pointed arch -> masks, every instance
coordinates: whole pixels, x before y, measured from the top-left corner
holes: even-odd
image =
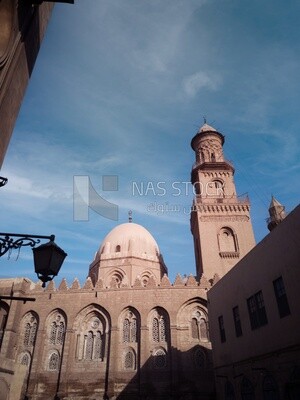
[[[254,388],[252,383],[248,378],[244,376],[241,383],[241,396],[242,400],[254,400],[255,398]]]
[[[155,307],[149,312],[147,325],[148,323],[149,335],[150,353],[152,361],[153,361],[152,366],[155,369],[167,368],[169,363],[168,362],[170,343],[171,332],[170,331],[170,318],[168,312],[164,308],[160,307]]]
[[[263,399],[266,400],[279,400],[279,392],[277,383],[273,376],[270,374],[269,374],[264,377],[263,382],[262,388],[263,390]]]
[[[132,347],[126,348],[123,353],[123,369],[128,370],[136,370],[136,363],[137,365],[136,359],[137,359],[135,350]]]
[[[148,317],[148,322],[150,337],[151,342],[156,343],[168,343],[170,336],[170,321],[169,316],[167,312],[164,308],[160,307],[156,307],[151,310]]]
[[[227,380],[225,384],[225,389],[224,387],[225,395],[225,400],[233,400],[235,399],[235,395],[234,388],[231,382]]]
[[[61,308],[56,308],[50,312],[46,318],[46,324],[47,345],[62,346],[64,339],[67,323],[67,317],[65,312]]]
[[[140,345],[140,313],[134,308],[130,306],[124,308],[120,314],[118,321],[118,325],[120,333],[119,349],[119,353],[123,355],[122,358],[122,362],[119,368],[125,370],[130,371],[135,371],[138,367],[139,363]]]
[[[238,257],[239,255],[239,249],[238,240],[237,236],[235,232],[231,227],[225,226],[219,230],[218,237],[219,253],[221,257]]]
[[[114,286],[119,287],[121,286],[123,281],[126,276],[126,273],[120,268],[115,268],[106,275],[104,279],[105,285],[107,287],[112,287]]]
[[[193,361],[196,369],[198,369],[205,370],[206,366],[206,355],[205,351],[202,347],[198,346],[196,346],[193,350]]]
[[[80,311],[75,318],[74,326],[76,345],[76,360],[81,362],[88,361],[93,361],[106,362],[109,343],[111,322],[110,321],[110,317],[107,311],[102,307],[95,304],[91,304]]]
[[[54,351],[49,352],[48,358],[47,369],[49,371],[57,371],[59,370],[60,362],[60,355],[58,351],[56,350],[52,350]]]
[[[150,271],[144,271],[141,275],[141,280],[142,286],[146,287],[152,274]]]
[[[159,348],[155,348],[152,353],[153,361],[153,367],[156,369],[163,369],[167,367],[168,362],[167,351],[162,347],[157,347]]]
[[[21,320],[20,327],[20,333],[18,343],[19,362],[24,365],[26,365],[29,369],[31,364],[34,352],[37,335],[39,324],[39,316],[35,311],[31,310],[24,314]]]
[[[46,318],[45,325],[46,334],[44,343],[43,348],[44,355],[43,356],[45,369],[49,371],[55,371],[59,369],[60,362],[60,358],[63,351],[63,347],[64,343],[67,324],[67,316],[65,312],[60,308],[56,308],[51,311]]]
[[[24,365],[28,367],[30,365],[31,359],[31,354],[27,351],[23,352],[22,352],[19,357],[19,361],[21,365]]]
[[[222,179],[218,177],[213,179],[209,182],[207,187],[206,190],[207,193],[205,194],[209,197],[218,198],[223,198],[225,195],[225,190],[224,192],[225,187],[225,183],[224,183],[223,179]]]
[[[39,318],[37,313],[33,311],[28,311],[23,317],[21,321],[21,336],[20,334],[22,345],[27,348],[33,348],[35,344],[37,333],[39,321]]]
[[[209,329],[208,325],[207,302],[205,299],[200,298],[195,298],[191,299],[182,305],[177,315],[177,325],[183,327],[189,331],[189,341],[191,345],[195,345],[195,342],[209,342]]]

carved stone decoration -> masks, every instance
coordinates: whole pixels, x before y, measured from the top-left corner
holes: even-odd
[[[165,273],[163,277],[162,276],[161,285],[159,286],[166,287],[170,287],[171,285],[170,281],[167,275]]]
[[[198,284],[194,276],[192,275],[193,274],[189,275],[188,280],[187,278],[186,286],[198,286]]]
[[[149,279],[146,285],[147,288],[153,288],[157,286],[157,284],[154,276],[152,274],[149,278]]]
[[[65,278],[63,278],[58,288],[59,291],[67,291],[68,289],[67,283]]]
[[[83,287],[83,289],[93,289],[94,287],[92,281],[90,277],[87,277],[87,278]]]
[[[75,278],[72,284],[71,288],[72,290],[76,290],[80,289],[80,284],[77,278]]]
[[[174,286],[184,286],[184,283],[180,274],[177,274],[177,275],[174,282]]]
[[[218,221],[227,222],[236,222],[240,221],[241,222],[245,222],[249,221],[250,218],[247,216],[201,216],[200,219],[203,222],[220,222]]]
[[[48,291],[55,291],[55,284],[54,280],[51,280],[48,284],[45,290]]]

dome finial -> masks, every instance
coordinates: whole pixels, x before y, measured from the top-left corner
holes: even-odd
[[[132,210],[129,210],[128,213],[128,222],[131,223],[132,223]]]
[[[204,124],[208,123],[207,122],[207,120],[206,116],[203,116]]]

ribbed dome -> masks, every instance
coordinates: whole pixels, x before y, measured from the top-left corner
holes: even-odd
[[[105,238],[99,249],[98,254],[100,256],[116,255],[118,253],[123,256],[130,255],[148,259],[157,260],[160,253],[158,245],[152,235],[141,225],[134,223],[124,223],[114,228]]]

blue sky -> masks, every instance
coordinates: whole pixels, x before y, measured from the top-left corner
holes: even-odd
[[[68,254],[56,283],[65,277],[70,284],[76,276],[83,283],[88,271],[88,266],[106,234],[118,223],[126,222],[128,210],[132,208],[134,222],[142,224],[152,233],[159,245],[173,281],[177,272],[184,274],[195,273],[193,243],[190,231],[188,209],[192,201],[192,190],[175,198],[171,183],[189,181],[194,155],[189,143],[206,116],[208,122],[225,135],[224,155],[236,166],[235,181],[239,195],[248,192],[252,207],[251,215],[257,242],[267,234],[265,220],[271,193],[291,211],[299,202],[300,53],[299,2],[274,0],[259,1],[221,0],[75,0],[75,5],[61,4],[56,5],[22,106],[1,172],[10,181],[1,190],[1,229],[5,231],[48,235],[55,233],[57,242]],[[111,221],[90,210],[88,222],[73,221],[73,179],[74,175],[88,175],[97,193],[119,206],[119,221]],[[1,258],[1,277],[26,276],[34,279],[31,250],[23,248],[16,261],[17,254]],[[166,196],[133,194],[133,182],[149,183],[165,182]],[[118,192],[102,192],[102,175],[118,175]],[[152,202],[167,207],[180,206],[180,212],[154,212]]]

